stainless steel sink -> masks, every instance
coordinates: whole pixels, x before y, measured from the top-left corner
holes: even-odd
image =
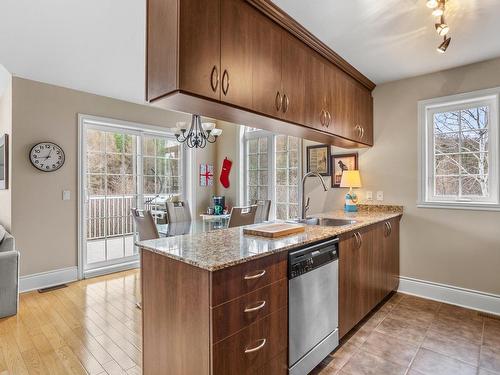
[[[292,220],[289,221],[295,223],[300,223],[309,225],[328,226],[342,226],[351,225],[356,223],[356,220],[342,219],[326,218],[322,218],[312,217],[312,218]]]

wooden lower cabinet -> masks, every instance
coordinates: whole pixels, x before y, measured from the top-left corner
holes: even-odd
[[[347,333],[358,323],[378,304],[390,293],[398,288],[399,282],[399,224],[400,216],[359,230],[341,235],[339,247],[339,334],[341,338]]]
[[[142,256],[143,354],[143,374],[148,375],[231,375],[235,374],[250,375],[287,374],[288,324],[288,300],[287,253],[283,252],[212,272],[142,249]]]
[[[288,309],[284,307],[242,330],[236,334],[218,343],[213,346],[213,374],[252,374],[261,368],[265,366],[279,354],[283,351],[287,349],[288,343]]]

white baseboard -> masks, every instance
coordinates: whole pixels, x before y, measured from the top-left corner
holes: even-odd
[[[108,266],[99,268],[91,270],[84,271],[84,278],[86,279],[100,276],[132,269],[139,268],[140,264],[139,260],[129,262],[110,266]]]
[[[78,274],[77,267],[69,267],[66,268],[35,274],[20,277],[19,286],[20,292],[25,292],[53,286],[75,281],[78,279]]]
[[[399,292],[438,301],[471,309],[493,314],[500,315],[500,296],[473,290],[422,280],[406,277],[400,277]]]

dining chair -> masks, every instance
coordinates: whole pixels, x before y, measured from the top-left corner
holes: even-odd
[[[178,202],[166,202],[167,220],[169,224],[173,223],[186,222],[191,222],[191,215],[188,202],[183,201]]]
[[[130,209],[134,220],[135,226],[138,236],[139,241],[149,240],[156,239],[160,237],[158,231],[155,221],[150,211],[146,211],[135,209]],[[142,309],[142,305],[141,301],[137,301],[136,306],[140,309]]]
[[[250,205],[252,206],[240,207],[232,207],[230,218],[228,224],[228,228],[246,225],[254,224],[257,210],[258,206],[256,205]]]
[[[271,200],[253,200],[251,205],[257,205],[257,210],[255,218],[255,223],[261,223],[269,220],[270,209],[271,205]]]

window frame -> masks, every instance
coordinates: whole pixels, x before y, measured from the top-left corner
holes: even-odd
[[[498,186],[500,170],[499,154],[498,150],[500,142],[499,135],[499,129],[500,87],[495,88],[442,97],[418,102],[419,146],[419,155],[418,196],[417,207],[428,208],[442,208],[476,210],[500,210],[500,190]],[[490,192],[490,198],[470,198],[440,197],[434,195],[434,159],[435,155],[434,144],[434,114],[444,112],[450,112],[472,107],[489,106],[488,141],[489,139],[488,160],[489,164],[488,173]]]
[[[247,130],[248,127],[244,127],[242,138],[241,136],[244,162],[243,165],[243,205],[245,205],[249,202],[248,189],[248,151],[247,141],[251,139],[267,137],[268,141],[268,197],[271,201],[271,205],[269,219],[274,221],[276,218],[276,147],[276,139],[279,134],[264,130],[258,129],[250,131]],[[297,186],[298,190],[298,195],[299,213],[302,194],[300,183],[302,167],[302,139],[298,138],[298,182]]]

